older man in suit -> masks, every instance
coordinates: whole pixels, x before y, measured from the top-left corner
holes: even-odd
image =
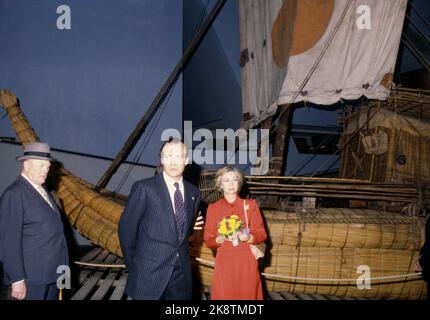
[[[68,265],[68,252],[64,232],[64,228],[58,207],[43,185],[47,177],[51,162],[50,149],[48,144],[38,142],[25,145],[23,156],[16,159],[23,162],[23,168],[21,174],[5,191],[0,199],[0,260],[3,265],[6,283],[11,285],[11,297],[20,300],[57,300],[59,291],[56,284],[58,276],[56,269],[60,266]]]
[[[124,211],[119,222],[119,236],[121,247],[129,274],[125,291],[128,296],[134,299],[169,300],[183,300],[192,298],[192,285],[191,264],[188,251],[188,236],[196,219],[200,200],[200,193],[198,189],[183,179],[182,175],[185,167],[188,162],[185,145],[179,140],[173,139],[164,144],[160,153],[163,170],[156,176],[136,182],[133,186]]]

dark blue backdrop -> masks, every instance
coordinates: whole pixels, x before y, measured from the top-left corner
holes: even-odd
[[[57,1],[51,0],[0,0],[0,88],[13,90],[20,99],[21,105],[39,136],[56,148],[109,157],[114,157],[154,97],[182,54],[182,1],[160,0],[90,0]],[[141,162],[157,164],[161,130],[165,128],[181,128],[182,102],[182,79],[176,85],[149,143],[144,150]],[[71,30],[61,30],[57,29],[57,8],[61,5],[68,5],[71,10]],[[7,119],[3,118],[0,122],[0,136],[14,136]],[[139,144],[130,158],[138,151]]]

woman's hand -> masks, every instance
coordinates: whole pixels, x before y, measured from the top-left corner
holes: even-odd
[[[194,225],[194,230],[202,230],[204,223],[203,217],[199,214],[201,214],[201,211],[200,211],[198,216]]]
[[[221,244],[219,245],[223,244],[226,239],[227,238],[222,235],[218,235],[215,240],[217,244]]]
[[[239,237],[240,241],[245,242],[247,242],[250,238],[251,234],[249,233],[242,233],[244,232],[240,233]]]

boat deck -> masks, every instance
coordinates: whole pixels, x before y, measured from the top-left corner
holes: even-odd
[[[114,267],[104,267],[88,266],[79,266],[79,274],[78,287],[72,290],[70,300],[124,300],[127,298],[124,291],[128,273],[124,268]],[[365,298],[340,297],[315,294],[308,294],[284,292],[268,292],[266,300],[369,300]],[[100,248],[94,248],[85,255],[80,261],[91,264],[114,265],[121,265],[124,263],[122,259]],[[201,298],[203,300],[210,300],[210,287],[203,287]]]

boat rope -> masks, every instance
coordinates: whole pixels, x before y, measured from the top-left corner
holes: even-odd
[[[0,120],[1,120],[5,119],[8,115],[8,113],[7,112],[3,110],[5,114],[2,116],[1,116]]]
[[[110,264],[94,263],[78,261],[74,261],[75,264],[85,266],[93,267],[110,268],[121,268],[125,269],[126,268],[125,264]]]
[[[136,154],[133,159],[133,163],[130,164],[117,187],[114,192],[119,193],[122,188],[129,177],[131,173],[134,168],[136,163],[138,163],[142,156],[156,128],[157,128],[161,118],[170,100],[170,98],[176,86],[176,82],[172,88],[167,97],[155,114],[154,120],[149,123],[148,128],[148,133],[144,135],[137,153]]]
[[[325,54],[332,42],[341,26],[352,3],[352,0],[349,0],[344,9],[339,20],[338,21],[329,37],[325,43],[321,51],[314,64],[310,70],[308,74],[294,95],[291,99],[289,104],[295,103],[294,102],[297,97],[302,91],[314,73]],[[278,119],[282,117],[282,115],[289,109],[286,108],[279,113]]]
[[[266,273],[262,272],[261,275],[265,277],[275,278],[275,280],[285,279],[290,280],[314,281],[338,282],[357,282],[358,278],[346,278],[342,279],[330,278],[318,278],[306,277],[288,276],[276,274]],[[395,279],[413,277],[421,277],[421,272],[416,273],[404,274],[401,275],[385,276],[370,278],[360,278],[360,280],[367,281],[373,281],[382,280]],[[196,261],[197,261],[204,265],[213,267],[215,263],[211,261],[195,257]]]
[[[341,15],[332,32],[329,36],[327,40],[324,44],[318,57],[299,87],[294,94],[294,96],[290,100],[288,104],[289,105],[293,104],[299,95],[307,84],[317,68],[336,35],[341,26],[352,3],[352,0],[348,0],[348,2],[345,7]],[[289,106],[278,113],[277,119],[281,119],[281,117],[289,110]],[[274,130],[275,124],[276,121],[273,121],[270,127],[270,134],[272,134]],[[237,142],[235,148],[235,154],[239,150],[239,146]],[[261,145],[261,141],[258,142],[257,150],[260,150]],[[250,166],[249,163],[246,168]]]
[[[145,135],[142,142],[141,141],[141,146],[135,156],[132,163],[128,168],[126,172],[123,176],[120,182],[115,191],[117,193],[119,193],[125,183],[130,175],[135,166],[141,158],[156,128],[157,128],[162,115],[168,104],[173,92],[175,89],[177,82],[175,82],[172,87],[167,98],[160,107],[161,111],[158,111],[158,115],[156,116],[155,120],[150,123],[149,133]],[[200,16],[195,27],[194,28],[196,33],[201,27],[204,21],[205,16],[206,16],[209,3],[209,0],[207,0],[201,11]]]
[[[316,278],[308,277],[288,276],[276,274],[266,273],[262,272],[261,275],[265,277],[273,278],[276,280],[286,279],[287,280],[298,280],[312,282],[310,281],[335,282],[357,282],[358,278],[346,278],[342,279],[330,278]],[[416,273],[404,274],[401,275],[385,276],[369,278],[360,278],[360,280],[367,281],[373,281],[393,279],[397,279],[413,277],[421,277],[421,271]],[[78,261],[73,262],[78,265],[88,266],[92,267],[113,268],[126,268],[125,264],[107,264],[84,262]],[[212,261],[207,260],[196,257],[195,260],[203,265],[214,267],[215,263]]]
[[[311,153],[308,155],[312,155],[311,156],[303,165],[300,161],[294,169],[290,171],[289,175],[296,176],[313,160],[320,154],[317,153],[328,140],[334,136],[334,134],[330,134],[325,137],[325,139],[321,140],[321,141],[317,147],[313,149]]]
[[[175,89],[177,82],[175,82],[172,87],[166,99],[160,107],[161,111],[157,111],[157,115],[154,120],[150,123],[149,128],[149,133],[145,135],[142,142],[141,141],[141,146],[136,154],[133,159],[133,163],[129,166],[122,178],[120,182],[115,191],[117,193],[119,193],[125,183],[130,175],[135,166],[135,163],[138,163],[142,156],[156,128],[157,128],[161,118],[166,108]],[[209,0],[207,0],[201,11],[200,16],[195,27],[194,28],[196,33],[202,25],[208,9]]]
[[[263,276],[268,277],[274,277],[275,279],[279,278],[288,279],[300,280],[309,281],[317,281],[338,282],[357,282],[358,278],[345,279],[323,278],[319,278],[299,277],[285,276],[274,274],[265,273],[261,273]],[[411,273],[413,274],[396,275],[392,276],[388,276],[369,278],[360,278],[360,280],[367,281],[371,281],[392,279],[405,278],[416,276],[417,277],[421,277],[421,273]]]
[[[372,115],[369,116],[364,124],[350,136],[348,140],[340,147],[327,159],[319,166],[311,176],[312,177],[329,161],[338,153],[343,150],[346,146],[353,142],[354,138],[360,133],[377,114],[379,112],[375,111]],[[335,160],[338,161],[338,159]]]

